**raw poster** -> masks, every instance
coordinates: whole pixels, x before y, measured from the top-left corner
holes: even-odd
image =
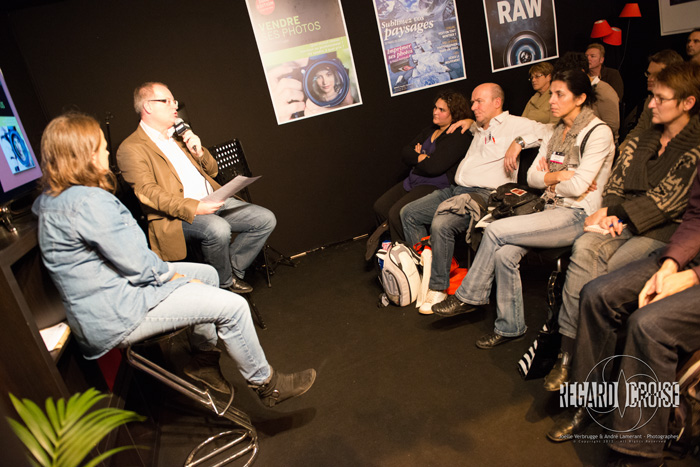
[[[483,0],[484,10],[486,19],[492,67],[492,72],[500,71],[521,66],[528,66],[537,62],[558,58],[558,44],[554,0]]]
[[[383,48],[391,96],[419,90],[466,78],[461,39],[454,0],[374,0],[375,10],[379,32]]]
[[[249,13],[278,124],[282,124],[362,104],[357,77],[340,0],[246,0]]]

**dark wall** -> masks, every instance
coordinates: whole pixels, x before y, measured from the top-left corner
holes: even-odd
[[[368,232],[373,226],[372,204],[377,197],[404,174],[398,157],[399,147],[430,122],[432,99],[441,87],[390,98],[372,0],[343,1],[343,7],[364,105],[280,126],[276,122],[245,3],[240,0],[174,1],[121,1],[64,0],[11,10],[0,21],[14,58],[0,57],[0,65],[11,84],[24,119],[44,123],[67,109],[79,109],[103,120],[107,111],[114,115],[110,128],[115,146],[136,128],[138,120],[131,106],[133,88],[144,81],[157,80],[168,84],[176,98],[185,103],[187,118],[206,146],[240,137],[254,173],[264,177],[252,187],[254,201],[275,211],[279,224],[271,239],[272,245],[290,255]],[[506,108],[519,115],[531,93],[526,66],[492,75],[482,1],[456,0],[468,78],[450,86],[467,94],[480,82],[496,81],[506,89]],[[622,72],[632,91],[643,92],[647,52],[671,46],[681,51],[685,35],[659,39],[658,8],[655,2],[641,3],[644,18],[633,22]],[[616,17],[625,2],[601,0],[582,2],[556,1],[559,52],[585,48],[593,21],[602,18],[626,29],[626,23]],[[610,50],[608,62],[614,65],[621,59],[621,50]],[[36,147],[39,137],[29,134]]]

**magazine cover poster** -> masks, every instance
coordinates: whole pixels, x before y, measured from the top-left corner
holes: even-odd
[[[383,47],[391,96],[431,87],[466,78],[461,38],[458,22],[457,12],[454,0],[374,0],[375,9],[380,37]]]
[[[334,111],[345,109],[362,103],[353,59],[340,0],[246,0],[278,125]]]
[[[520,66],[528,66],[536,62],[552,59],[558,57],[558,44],[554,0],[483,0],[491,56],[492,72],[500,71]]]

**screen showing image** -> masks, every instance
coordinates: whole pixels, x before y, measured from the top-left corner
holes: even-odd
[[[41,177],[41,170],[25,132],[7,87],[2,71],[0,71],[0,186],[5,193]]]

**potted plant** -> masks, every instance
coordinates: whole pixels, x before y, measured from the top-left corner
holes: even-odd
[[[27,399],[20,400],[9,393],[13,406],[25,425],[9,417],[7,417],[12,429],[29,450],[31,463],[36,466],[49,467],[78,467],[93,449],[110,431],[128,422],[145,420],[146,418],[134,412],[115,408],[102,408],[90,411],[95,404],[108,396],[92,388],[82,393],[76,393],[67,402],[62,398],[55,402],[50,397],[45,402],[45,414],[37,404]],[[115,448],[103,453],[86,463],[82,467],[95,467],[107,458],[119,452],[137,447],[135,445]]]

